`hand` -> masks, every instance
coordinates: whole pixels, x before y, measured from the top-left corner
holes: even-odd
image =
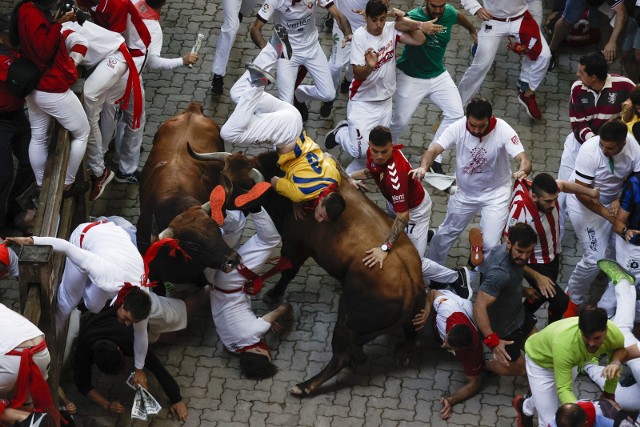
[[[56,19],[54,19],[54,21],[61,24],[67,22],[72,21],[76,21],[76,14],[74,10],[67,12],[62,15]]]
[[[378,58],[373,48],[368,48],[365,53],[365,59],[366,65],[367,65],[373,69],[377,68],[378,62]]]
[[[620,202],[619,200],[615,200],[610,204],[609,211],[613,217],[616,217],[617,215],[618,210],[620,206]]]
[[[591,200],[594,204],[600,204],[600,189],[596,187],[596,188],[591,189],[591,195],[589,196]]]
[[[627,230],[624,236],[625,241],[630,242],[632,238],[639,234],[640,234],[640,230],[634,230],[631,229]]]
[[[540,299],[541,295],[536,289],[527,287],[523,287],[522,292],[523,295],[526,300],[530,303],[534,303]]]
[[[415,178],[419,180],[423,179],[427,171],[424,167],[420,166],[420,167],[413,169],[408,172],[410,178]]]
[[[347,44],[347,43],[351,42],[352,38],[352,34],[348,34],[350,35],[345,36],[342,41],[342,48],[344,48]]]
[[[443,406],[439,413],[439,414],[443,420],[446,420],[450,418],[452,414],[452,410],[453,406],[447,397],[440,398],[440,402]]]
[[[306,219],[306,213],[302,204],[303,203],[293,203],[293,208],[294,218],[297,220],[301,220]]]
[[[536,284],[540,293],[546,298],[550,298],[554,297],[556,293],[555,284],[553,280],[546,276],[539,274],[536,278]]]
[[[135,369],[135,371],[134,376],[132,381],[134,385],[139,385],[145,389],[148,389],[147,378],[146,374],[144,370],[145,369]]]
[[[621,371],[621,363],[618,361],[613,361],[604,368],[601,374],[602,377],[607,379],[608,380],[612,379],[619,378]]]
[[[612,63],[615,60],[617,47],[615,42],[614,42],[609,41],[604,47],[603,52],[606,59],[608,63]]]
[[[365,16],[365,10],[363,9],[352,9],[352,12],[360,15]]]
[[[363,261],[367,267],[372,268],[377,264],[379,264],[379,268],[382,269],[384,261],[388,255],[388,253],[383,251],[378,247],[370,249],[366,252],[367,256],[363,260]]]
[[[433,35],[437,34],[445,28],[441,25],[435,23],[436,20],[437,22],[437,18],[432,20],[420,23],[419,29],[423,32],[428,35]]]
[[[182,57],[182,62],[183,60],[183,65],[192,65],[196,63],[199,58],[198,54],[191,52]]]
[[[424,328],[425,325],[427,320],[426,313],[424,309],[417,314],[415,316],[412,321],[412,323],[415,327],[415,331],[419,331]]]
[[[14,244],[20,246],[24,246],[31,245],[35,244],[32,237],[7,237],[5,241],[7,245],[8,244]]]
[[[522,170],[519,170],[515,172],[512,175],[515,180],[525,179],[527,177],[527,173],[526,172]]]
[[[370,191],[368,187],[362,180],[358,180],[351,177],[349,177],[349,182],[357,189],[364,192],[368,192]]]
[[[514,341],[507,341],[500,339],[498,346],[494,347],[492,351],[495,360],[500,363],[504,364],[505,366],[509,366],[509,362],[511,359],[507,352],[505,348],[506,346],[514,343]]]
[[[480,8],[476,13],[475,16],[484,21],[487,21],[493,19],[493,16],[488,10],[484,8]]]
[[[170,405],[170,413],[181,421],[186,421],[188,415],[188,411],[186,406],[184,402],[183,401]]]
[[[124,413],[125,409],[123,405],[118,401],[113,401],[109,403],[106,409],[106,410],[111,413],[115,413],[119,414],[120,413]]]

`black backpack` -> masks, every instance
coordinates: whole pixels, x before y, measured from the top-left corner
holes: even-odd
[[[30,94],[37,86],[42,75],[42,71],[38,68],[36,64],[29,60],[23,57],[19,57],[14,60],[9,67],[5,84],[9,92],[16,97],[23,98]]]

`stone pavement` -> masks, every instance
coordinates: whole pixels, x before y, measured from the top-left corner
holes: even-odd
[[[465,382],[464,374],[451,355],[431,343],[406,369],[395,364],[393,348],[402,338],[400,332],[378,338],[364,348],[369,360],[362,365],[343,371],[312,397],[300,399],[287,393],[291,386],[317,373],[331,357],[331,335],[336,317],[340,288],[339,283],[310,260],[289,287],[287,300],[294,305],[295,316],[288,334],[268,338],[279,371],[273,379],[257,382],[241,378],[237,358],[225,352],[218,338],[208,309],[202,309],[195,320],[178,338],[175,344],[154,347],[178,382],[189,411],[188,426],[250,426],[272,425],[301,426],[411,426],[415,425],[488,426],[515,426],[515,413],[511,406],[512,396],[527,392],[527,379],[487,377],[481,393],[456,407],[448,424],[438,417],[440,396],[459,387]],[[198,31],[207,36],[201,52],[202,61],[191,69],[145,73],[148,123],[145,132],[143,162],[149,152],[153,135],[160,124],[195,100],[203,104],[206,113],[223,124],[233,107],[228,95],[228,89],[257,52],[247,33],[253,18],[247,17],[241,26],[225,79],[226,90],[223,96],[213,97],[208,94],[211,64],[222,17],[221,3],[201,0],[188,0],[180,2],[170,1],[163,12],[164,56],[182,56],[190,49]],[[502,46],[480,93],[493,101],[495,115],[504,119],[516,129],[532,160],[535,172],[557,172],[565,136],[569,133],[568,104],[569,88],[575,77],[579,52],[570,52],[562,56],[558,68],[549,74],[537,94],[545,121],[533,122],[517,102],[516,86],[520,69],[518,57]],[[439,111],[425,102],[417,111],[411,122],[411,128],[400,142],[405,144],[404,152],[416,166],[421,152],[431,141],[439,119]],[[100,200],[91,205],[91,215],[119,214],[136,223],[138,215],[138,187],[113,182]],[[127,413],[119,417],[108,415],[79,394],[68,373],[64,385],[68,395],[78,406],[79,426],[115,426],[144,425],[141,421],[132,422]],[[446,64],[455,81],[459,81],[469,62],[470,36],[458,26],[449,47]],[[310,119],[306,127],[308,134],[320,143],[335,123],[346,117],[346,98],[339,94],[332,116],[328,120],[318,117],[319,103],[312,103]],[[119,399],[130,409],[133,394],[120,377],[116,381],[98,375],[98,389],[113,400]],[[565,239],[561,282],[563,286],[580,255],[573,233],[569,231]],[[0,302],[17,308],[17,282],[3,280],[0,284]],[[437,226],[443,219],[446,208],[446,195],[430,190],[434,201],[433,225]],[[449,266],[461,266],[466,262],[468,243],[463,238],[450,253]],[[147,424],[156,427],[180,425],[165,409]],[[595,396],[596,387],[582,376],[577,383],[582,398]],[[165,408],[169,403],[153,378],[151,390]],[[403,0],[393,5],[407,10],[421,3]],[[253,307],[261,314],[268,310],[258,296]],[[330,33],[320,32],[325,51],[329,51]],[[540,311],[540,326],[544,326],[546,314]],[[380,195],[375,193],[371,196],[383,207]],[[269,36],[272,27],[268,23],[264,33]],[[343,164],[347,164],[348,156],[340,155]],[[459,0],[451,2],[459,8]]]

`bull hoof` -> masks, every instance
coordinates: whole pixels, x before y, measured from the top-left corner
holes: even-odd
[[[274,289],[270,289],[263,297],[263,301],[267,306],[272,307],[279,305],[283,298],[283,295],[276,292],[274,292]]]
[[[300,387],[302,385],[298,385],[291,387],[290,390],[289,390],[292,395],[300,397],[305,397],[309,395],[308,391]]]

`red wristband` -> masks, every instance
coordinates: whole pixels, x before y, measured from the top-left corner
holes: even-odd
[[[489,347],[492,351],[499,344],[500,340],[499,336],[495,333],[493,333],[489,335],[482,341]]]

